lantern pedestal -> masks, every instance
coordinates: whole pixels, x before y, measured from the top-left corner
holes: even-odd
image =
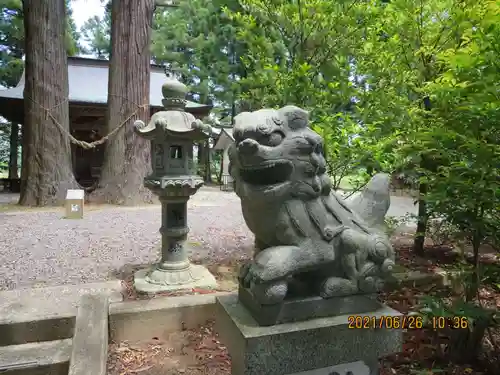
[[[186,269],[176,271],[170,270],[162,270],[159,265],[151,270],[140,270],[135,273],[134,278],[134,287],[138,292],[152,294],[161,292],[199,288],[202,289],[212,289],[216,287],[217,283],[213,275],[204,266],[189,264]]]

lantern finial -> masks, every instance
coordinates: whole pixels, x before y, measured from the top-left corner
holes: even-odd
[[[186,103],[186,96],[188,89],[184,84],[178,81],[167,75],[168,80],[162,85],[162,92],[163,98],[162,103],[166,110],[179,110],[183,111],[185,107]]]

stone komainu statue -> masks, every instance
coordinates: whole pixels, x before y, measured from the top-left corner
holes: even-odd
[[[330,178],[326,173],[323,139],[309,127],[308,112],[294,106],[287,106],[278,110],[268,109],[242,113],[236,116],[233,133],[235,141],[230,150],[230,172],[234,180],[236,193],[240,198],[245,221],[255,236],[255,253],[253,259],[242,268],[240,274],[240,286],[247,289],[261,305],[270,305],[282,302],[286,297],[295,295],[333,297],[372,293],[381,290],[385,276],[389,274],[394,264],[394,253],[388,238],[383,231],[384,219],[390,204],[389,189],[389,177],[383,174],[375,175],[363,192],[351,201],[347,201],[332,191]]]

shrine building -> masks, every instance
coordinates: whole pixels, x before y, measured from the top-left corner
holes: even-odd
[[[106,129],[105,122],[107,106],[108,77],[109,61],[77,57],[68,57],[69,105],[70,129],[71,133],[76,139],[89,142],[99,139],[106,135]],[[91,186],[98,180],[103,159],[105,144],[90,150],[86,150],[71,143],[73,168],[77,181],[84,187]],[[0,115],[9,121],[23,125],[24,119],[24,86],[25,80],[24,73],[16,87],[0,90]],[[156,112],[162,110],[162,84],[167,80],[163,67],[156,65],[151,65],[150,90],[150,116]],[[209,115],[212,106],[188,101],[185,110],[191,113],[197,118],[201,119]]]

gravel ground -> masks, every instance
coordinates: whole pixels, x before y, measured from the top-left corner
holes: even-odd
[[[160,236],[160,205],[153,205],[144,207],[128,208],[112,207],[86,212],[83,220],[64,220],[62,210],[50,212],[33,212],[28,211],[0,213],[0,290],[46,285],[73,284],[113,278],[125,265],[153,263],[159,258]],[[230,257],[244,257],[251,253],[252,237],[244,222],[238,197],[233,193],[222,192],[213,188],[203,188],[189,201],[188,216],[188,223],[191,229],[188,240],[192,248],[191,258],[215,261]]]
[[[130,208],[110,207],[87,211],[83,220],[71,220],[63,219],[63,210],[53,210],[49,212],[26,211],[0,213],[0,290],[46,285],[73,284],[115,278],[125,266],[153,263],[159,259],[160,235],[158,231],[160,226],[160,205]],[[191,258],[216,262],[229,258],[249,257],[254,239],[242,217],[239,199],[234,193],[222,192],[216,188],[208,187],[200,189],[189,201],[188,216],[188,223],[191,230],[188,241],[192,249]],[[394,196],[389,215],[400,216],[411,210],[411,199]]]

